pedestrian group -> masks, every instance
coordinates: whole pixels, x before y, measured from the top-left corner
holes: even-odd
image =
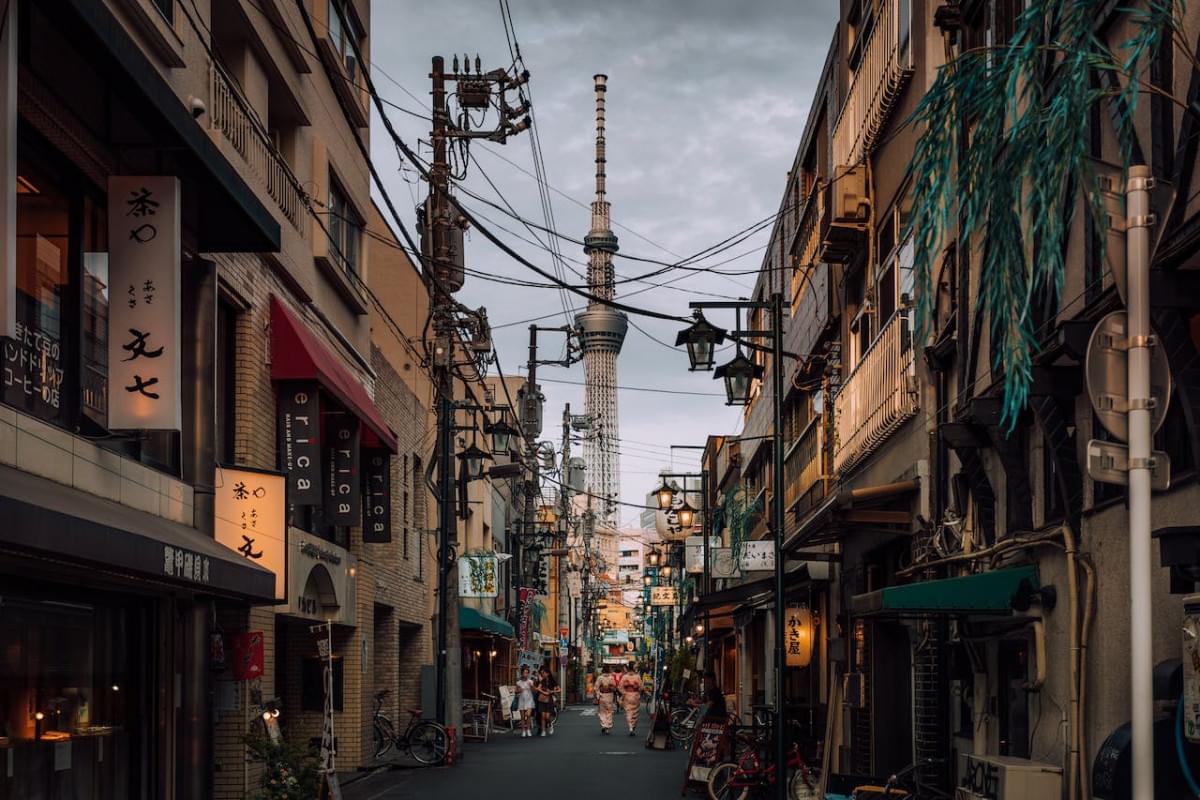
[[[521,719],[521,737],[533,737],[535,724],[539,731],[538,735],[543,737],[554,734],[555,707],[558,688],[558,683],[548,666],[542,665],[535,676],[531,676],[529,666],[521,666],[520,677],[516,684],[515,710],[519,711]]]

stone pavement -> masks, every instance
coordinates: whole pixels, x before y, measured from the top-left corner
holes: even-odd
[[[493,734],[488,743],[467,742],[462,763],[452,767],[392,769],[357,778],[343,788],[343,800],[425,800],[434,798],[484,800],[654,800],[679,797],[687,755],[683,750],[653,751],[643,746],[650,719],[642,712],[637,737],[623,735],[623,718],[618,714],[613,735],[602,736],[593,706],[570,706],[560,714],[554,736],[523,739],[516,733]]]

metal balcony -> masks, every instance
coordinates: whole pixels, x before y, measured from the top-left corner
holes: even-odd
[[[306,204],[306,197],[301,185],[260,121],[253,115],[246,112],[246,101],[239,94],[230,77],[219,63],[213,60],[210,64],[210,101],[209,116],[211,129],[218,131],[242,157],[251,172],[260,182],[295,229],[303,235],[306,226],[302,225]]]
[[[835,424],[834,467],[838,473],[853,467],[875,451],[904,422],[915,415],[919,408],[917,395],[909,390],[909,379],[914,373],[914,354],[909,323],[905,313],[897,313],[890,320],[858,363],[850,372],[834,401]]]
[[[911,0],[882,0],[874,26],[866,43],[862,58],[854,74],[842,108],[834,126],[833,145],[834,164],[840,166],[857,164],[872,150],[885,127],[903,88],[913,73],[909,28],[911,20]]]

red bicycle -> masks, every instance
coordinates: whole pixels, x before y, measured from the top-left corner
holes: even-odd
[[[711,800],[747,800],[753,792],[757,796],[776,783],[776,766],[770,759],[760,755],[760,747],[751,747],[735,762],[725,762],[713,768],[708,777],[708,793]],[[799,746],[793,742],[787,753],[786,768],[790,774],[788,778],[788,797],[792,800],[808,800],[817,796],[817,782],[801,755]]]

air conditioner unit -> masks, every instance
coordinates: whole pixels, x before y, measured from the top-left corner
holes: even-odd
[[[1062,769],[1054,765],[1017,758],[1002,756],[961,754],[959,759],[958,786],[956,790],[956,800],[1060,800],[1062,791]]]
[[[861,166],[841,166],[836,168],[832,185],[832,210],[831,221],[835,224],[861,225],[867,222],[870,209],[870,200],[866,183],[866,169]]]

